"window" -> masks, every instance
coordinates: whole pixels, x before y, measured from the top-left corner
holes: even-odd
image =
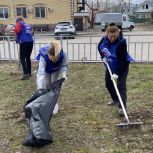
[[[143,4],[142,9],[145,9],[145,5],[144,6]]]
[[[123,20],[123,21],[127,21],[127,19],[124,15]]]
[[[23,16],[24,18],[28,18],[27,17],[26,7],[20,7],[16,8],[17,17],[18,16]]]
[[[0,19],[7,19],[8,17],[8,8],[0,8]]]
[[[150,8],[149,7],[147,3],[146,5],[146,9]]]
[[[45,7],[43,6],[39,7],[35,7],[35,17],[38,18],[45,18]]]

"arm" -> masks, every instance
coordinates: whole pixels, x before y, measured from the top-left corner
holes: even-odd
[[[18,22],[17,21],[15,28],[14,27],[14,32],[17,34],[21,32],[22,28],[21,24]]]
[[[125,38],[118,46],[116,52],[117,57],[118,57],[120,64],[118,68],[118,72],[120,72],[124,70],[126,68],[128,68],[126,67],[130,64],[129,63],[127,60],[128,53],[127,50],[127,44]]]
[[[104,38],[103,36],[98,45],[98,50],[100,54],[100,55],[102,59],[104,57],[102,53],[101,52],[102,48],[102,44],[104,40]]]
[[[67,55],[64,51],[63,54],[64,52],[64,57],[63,61],[61,65],[60,72],[63,78],[66,78],[67,73],[68,69],[68,62]]]
[[[45,73],[46,63],[43,57],[40,56],[39,65],[37,75],[37,82],[36,80],[37,86],[38,91],[40,89],[44,89],[45,88],[44,85],[45,81],[43,80],[45,80],[45,76],[46,72]]]
[[[107,58],[111,56],[111,54],[108,49],[108,39],[105,35],[104,38],[103,36],[99,44],[98,45],[98,50],[101,56],[101,58],[107,57],[105,58]]]

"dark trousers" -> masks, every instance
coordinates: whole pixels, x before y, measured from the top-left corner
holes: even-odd
[[[124,71],[119,74],[118,73],[117,86],[122,99],[123,103],[126,109],[127,94],[126,86],[126,82],[128,73],[128,66]],[[109,73],[107,69],[106,68],[105,79],[105,83],[107,90],[108,90],[113,101],[117,101],[119,102],[118,96],[117,95],[112,81]],[[120,102],[119,104],[119,108],[121,108]]]
[[[33,42],[27,42],[25,43],[21,43],[20,46],[20,60],[23,70],[23,74],[30,74],[31,76],[31,61],[30,57],[32,52],[33,46]]]

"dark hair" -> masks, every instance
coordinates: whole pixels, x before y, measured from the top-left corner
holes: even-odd
[[[107,34],[110,33],[120,32],[119,31],[119,30],[117,26],[116,25],[114,26],[108,26],[107,29]]]
[[[55,48],[53,44],[48,50],[49,55],[55,56]]]
[[[118,26],[114,23],[110,23],[109,27],[110,26]]]
[[[17,16],[16,18],[16,22],[20,21],[24,21],[23,17],[21,16]]]

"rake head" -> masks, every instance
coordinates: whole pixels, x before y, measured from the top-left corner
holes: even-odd
[[[117,127],[122,128],[141,128],[141,127],[143,123],[144,122],[131,122],[129,123],[120,123],[116,125]]]

